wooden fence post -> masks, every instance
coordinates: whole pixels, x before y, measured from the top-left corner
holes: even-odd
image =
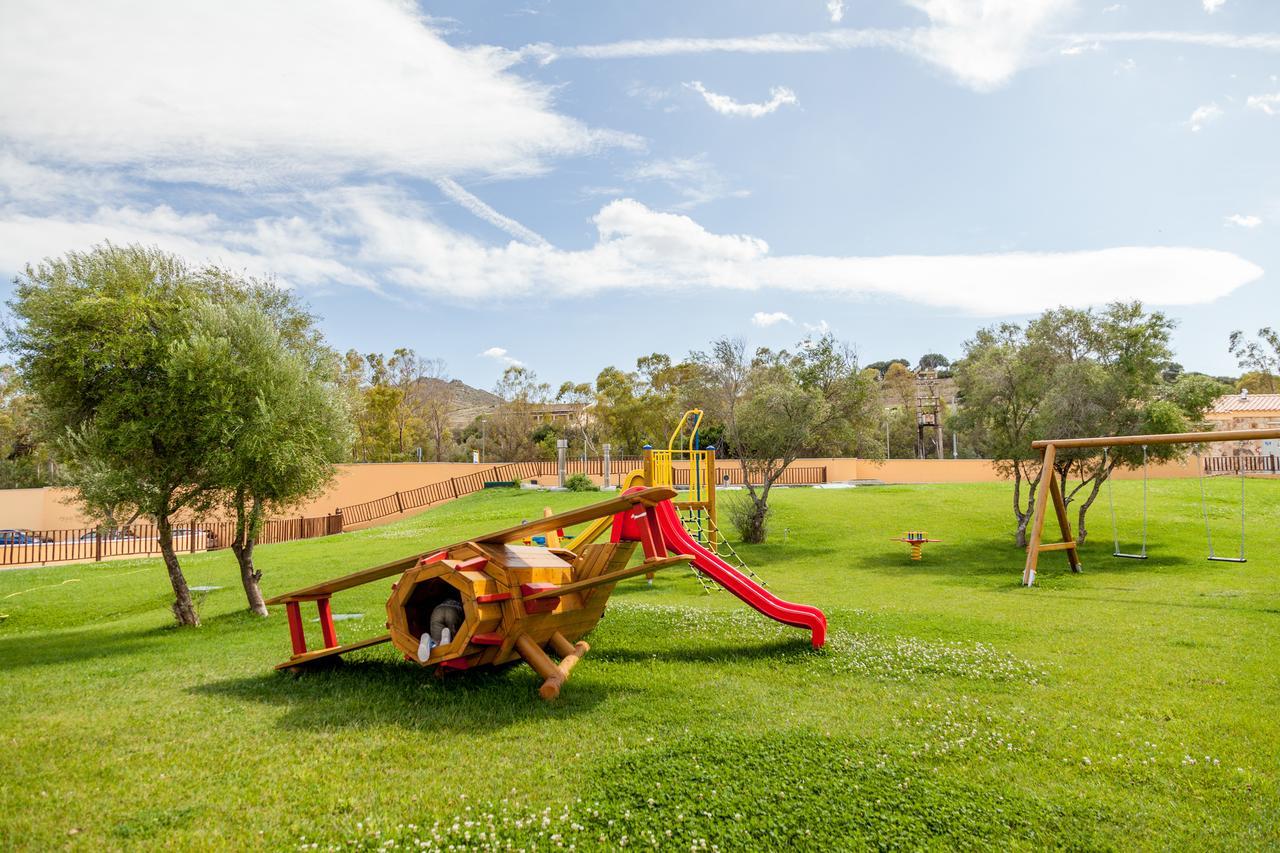
[[[95,530],[94,541],[95,561],[102,561],[102,528],[100,527]]]

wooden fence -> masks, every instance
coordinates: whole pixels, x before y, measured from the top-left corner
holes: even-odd
[[[113,530],[89,528],[49,530],[0,530],[0,565],[10,566],[73,561],[100,561],[108,558],[158,555],[160,551],[157,527],[151,524],[135,524]],[[181,554],[230,548],[235,532],[234,521],[176,522],[171,532],[174,549]],[[329,535],[342,532],[342,516],[336,515],[272,519],[265,522],[258,543],[270,544]]]
[[[1272,455],[1262,455],[1260,456],[1209,456],[1203,457],[1204,470],[1206,474],[1270,473],[1280,473],[1280,457]]]

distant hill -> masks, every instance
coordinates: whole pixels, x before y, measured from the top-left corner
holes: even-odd
[[[420,380],[420,384],[432,391],[441,386],[445,387],[452,397],[453,405],[449,423],[450,429],[458,429],[469,425],[476,417],[493,411],[502,403],[502,399],[491,392],[476,388],[456,379],[448,382],[439,379],[428,378]]]

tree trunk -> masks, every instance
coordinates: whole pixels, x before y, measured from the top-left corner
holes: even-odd
[[[1098,495],[1103,484],[1111,475],[1115,465],[1111,465],[1097,474],[1089,494],[1078,510],[1076,537],[1076,545],[1083,545],[1087,539],[1086,516],[1088,511]]]
[[[769,509],[765,498],[752,495],[753,508],[748,521],[747,530],[743,531],[743,542],[751,544],[760,544],[765,542],[767,537],[767,518]]]
[[[157,525],[159,545],[175,596],[172,608],[177,623],[181,626],[199,627],[200,623],[187,583],[183,574],[173,545],[171,524],[167,513],[157,516]]]
[[[261,505],[256,499],[252,503],[252,508],[247,507],[243,496],[238,496],[237,505],[237,525],[236,536],[231,547],[239,565],[242,583],[247,599],[248,609],[255,614],[264,617],[269,615],[260,587],[261,572],[256,570],[253,561],[253,554],[261,516]]]

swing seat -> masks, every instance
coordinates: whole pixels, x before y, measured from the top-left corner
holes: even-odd
[[[1237,563],[1247,563],[1247,559],[1242,557],[1229,557],[1211,556],[1207,558],[1210,561]]]
[[[1148,559],[1148,555],[1144,554],[1134,554],[1119,552],[1118,551],[1112,553],[1113,558],[1118,558],[1142,560]]]

